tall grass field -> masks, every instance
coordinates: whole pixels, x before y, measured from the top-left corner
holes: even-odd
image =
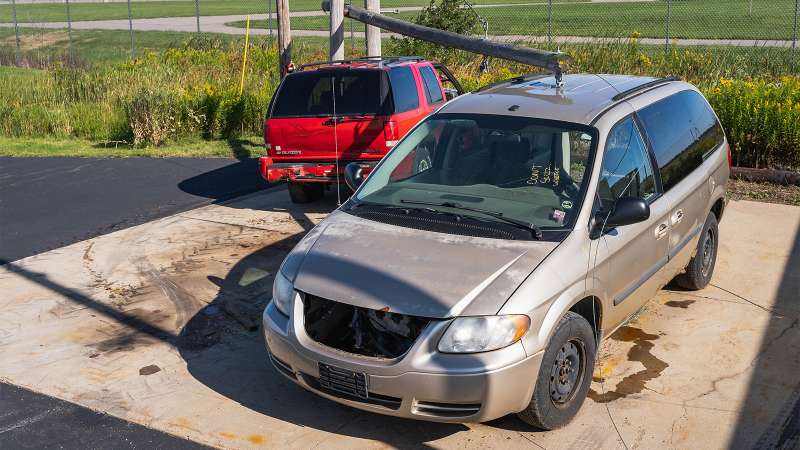
[[[232,139],[261,135],[264,113],[279,82],[276,50],[268,45],[254,45],[250,47],[241,94],[239,88],[243,60],[242,41],[191,40],[173,48],[149,52],[126,62],[70,68],[55,63],[44,69],[0,68],[0,139],[72,139],[95,142],[100,146],[135,149],[168,145],[183,139]],[[697,85],[705,93],[721,120],[731,144],[735,163],[744,166],[800,170],[800,82],[786,50],[777,48],[774,52],[719,51],[714,48],[693,48],[673,47],[666,53],[663,47],[641,46],[636,35],[622,43],[569,46],[560,49],[572,57],[568,72],[621,73],[656,76],[677,75]],[[421,54],[447,63],[467,90],[529,71],[527,67],[492,59],[489,72],[479,73],[481,57],[454,51],[446,52],[400,40],[385,42],[385,54]],[[301,46],[295,49],[295,63],[326,59],[322,46]]]

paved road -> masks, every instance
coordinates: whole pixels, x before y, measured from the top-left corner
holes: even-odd
[[[0,260],[11,261],[209,203],[267,187],[258,175],[255,160],[173,158],[169,159],[131,158],[127,159],[43,158],[0,158]],[[205,448],[199,445],[64,401],[0,382],[0,449],[25,448]]]
[[[65,158],[0,158],[0,260],[12,261],[86,239],[209,203],[267,187],[258,174],[256,160],[170,158],[158,159],[145,158],[111,159]]]
[[[141,31],[197,32],[197,17],[189,17],[172,17],[137,19],[133,21],[134,30]],[[676,45],[697,46],[726,46],[749,47],[757,46],[768,47],[792,47],[793,42],[789,40],[731,39],[704,39],[674,38],[670,41]],[[200,29],[205,32],[240,35],[245,34],[245,29],[228,25],[230,23],[244,20],[247,15],[200,16]],[[72,21],[72,29],[117,30],[129,30],[129,23],[127,19],[117,19],[113,20]],[[553,41],[557,43],[618,43],[619,38],[609,38],[585,36],[553,36]],[[522,42],[541,43],[549,41],[547,36],[515,35],[489,35],[490,40],[505,42]],[[20,24],[27,28],[67,29],[67,22],[39,22]],[[295,36],[316,37],[328,37],[330,32],[322,30],[301,30],[293,29],[291,33]],[[327,15],[321,11],[300,11],[290,13],[290,17],[313,17]],[[474,5],[475,8],[492,8],[510,6],[542,5],[547,3],[536,2],[532,3],[485,5]],[[660,45],[664,43],[664,38],[640,38],[639,43],[651,45]],[[391,8],[391,11],[406,12],[420,11],[424,7]],[[267,35],[272,30],[261,28],[253,28],[250,33],[256,35]],[[267,14],[251,14],[251,20],[265,20],[271,16]],[[354,37],[364,38],[364,32],[353,32]],[[0,23],[0,27],[13,27],[13,23]],[[399,36],[393,33],[382,33],[383,37]],[[640,2],[652,0],[623,0],[629,2]]]
[[[203,449],[207,447],[101,413],[70,403],[0,382],[0,448],[5,450],[54,448],[71,449],[156,449],[160,448],[179,449]]]

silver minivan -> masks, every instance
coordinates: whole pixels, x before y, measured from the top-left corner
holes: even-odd
[[[448,422],[480,422],[517,412],[525,422],[545,430],[565,425],[577,413],[589,389],[598,345],[672,279],[686,289],[700,289],[709,283],[714,268],[730,163],[729,148],[716,114],[694,86],[677,80],[607,75],[565,75],[563,86],[550,75],[536,75],[511,79],[454,99],[416,126],[366,177],[357,163],[347,166],[346,175],[356,194],[306,235],[285,259],[274,282],[273,297],[263,314],[263,329],[271,361],[279,372],[305,388],[332,400],[361,409],[394,416]]]

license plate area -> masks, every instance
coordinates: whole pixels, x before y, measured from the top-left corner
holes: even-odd
[[[367,378],[365,374],[333,366],[319,362],[319,382],[321,386],[335,391],[365,399],[368,398],[367,383]]]

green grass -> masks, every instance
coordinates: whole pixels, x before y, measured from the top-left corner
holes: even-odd
[[[173,1],[132,2],[132,14],[133,18],[182,17],[195,15],[195,2],[191,0],[171,0]],[[201,16],[241,14],[267,14],[267,2],[263,0],[200,0],[199,7]],[[72,20],[95,20],[128,19],[127,3],[70,3],[70,12]],[[22,22],[66,21],[66,9],[64,3],[49,3],[45,4],[17,4],[17,21]],[[290,11],[321,11],[319,0],[290,0]],[[382,8],[389,8],[405,6],[427,6],[429,0],[382,0]],[[546,2],[546,0],[478,0],[475,4],[504,4],[538,2]],[[0,5],[0,22],[12,22],[11,5]]]
[[[77,60],[93,64],[120,63],[130,59],[130,36],[128,31],[120,30],[73,30],[73,42],[74,54]],[[68,33],[64,30],[20,28],[23,54],[40,64],[32,64],[38,68],[53,60],[60,60],[66,57],[68,45]],[[140,57],[152,51],[159,51],[170,48],[182,47],[187,40],[197,36],[193,33],[150,31],[135,31],[134,36],[136,57]],[[14,61],[14,30],[9,28],[0,28],[0,65],[12,65]],[[294,48],[301,53],[307,48],[323,48],[328,42],[326,38],[310,37],[296,37],[294,41]],[[240,44],[243,48],[243,36],[209,33],[204,33],[200,35],[228,45]],[[251,43],[256,46],[269,44],[268,36],[251,36]],[[363,45],[363,40],[358,39],[356,45]]]
[[[184,140],[157,147],[137,148],[122,144],[116,145],[112,143],[100,143],[82,139],[69,138],[65,139],[41,138],[18,138],[0,137],[0,156],[23,157],[164,157],[234,157],[239,159],[259,156],[263,155],[263,138],[259,137],[225,140]]]
[[[754,0],[753,15],[749,15],[747,2],[739,0],[687,0],[672,3],[670,34],[672,38],[743,39],[767,39],[792,40],[794,0]],[[635,31],[640,33],[642,37],[662,38],[665,34],[666,2],[659,1],[635,3],[585,3],[563,4],[557,2],[553,7],[553,35],[558,36],[578,36],[611,37],[628,36]],[[489,21],[489,33],[495,35],[519,35],[547,36],[547,6],[543,4],[508,7],[481,8],[476,11]],[[292,17],[292,27],[296,29],[315,30],[328,30],[328,17]],[[404,20],[414,20],[417,12],[404,12],[391,15]],[[251,27],[268,28],[267,20],[251,21]],[[236,21],[230,25],[244,28],[245,21]],[[363,25],[355,22],[354,30],[361,30]],[[345,30],[350,31],[349,19],[345,20]]]

